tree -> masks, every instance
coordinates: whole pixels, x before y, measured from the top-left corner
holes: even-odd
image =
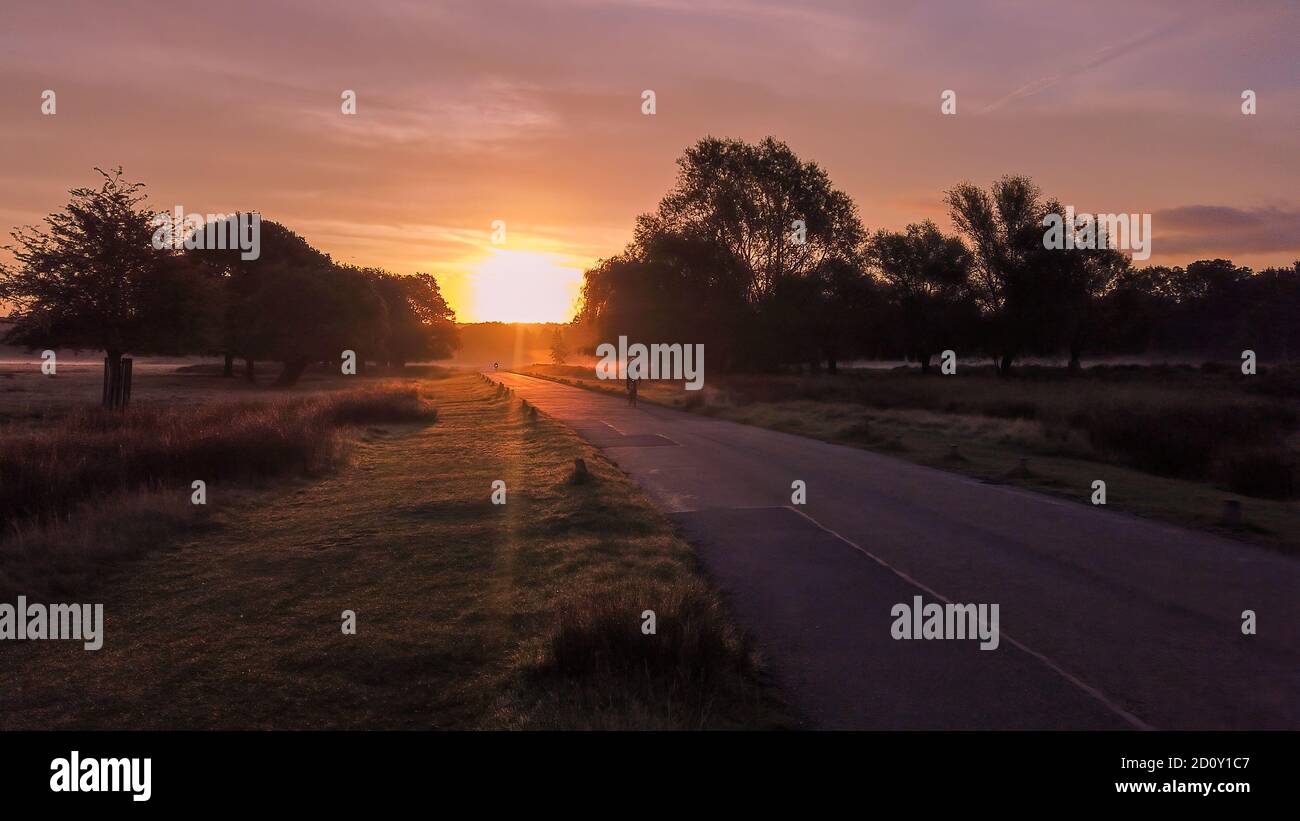
[[[819,361],[829,354],[815,312],[826,306],[825,286],[845,284],[845,275],[855,270],[861,279],[860,250],[864,234],[851,198],[831,186],[827,173],[814,163],[801,161],[786,145],[769,137],[756,145],[730,139],[707,138],[690,147],[678,161],[678,180],[654,213],[639,217],[632,242],[622,254],[603,261],[585,274],[581,318],[607,335],[706,343],[720,368],[742,365],[766,367],[782,362]]]
[[[376,358],[390,366],[400,367],[409,362],[448,358],[459,346],[454,313],[443,298],[435,278],[427,272],[404,276],[377,269],[362,269],[383,303],[385,316],[382,339],[379,344]]]
[[[621,335],[640,341],[689,341],[705,344],[712,362],[723,371],[737,360],[743,351],[752,310],[746,302],[746,279],[739,263],[724,248],[694,235],[669,232],[642,235],[640,243],[634,243],[621,254],[601,261],[585,273],[578,321],[593,332],[598,341],[614,340]]]
[[[970,243],[975,265],[975,290],[982,308],[990,321],[991,338],[989,342],[997,359],[999,374],[1005,374],[1020,354],[1039,345],[1042,328],[1042,280],[1035,276],[1033,265],[1043,249],[1042,218],[1047,211],[1039,202],[1040,191],[1026,176],[1006,176],[995,182],[988,193],[971,183],[962,183],[945,194],[952,220]]]
[[[359,270],[331,264],[307,267],[282,264],[264,272],[261,283],[249,300],[251,335],[260,344],[267,357],[281,363],[283,368],[273,384],[283,387],[295,385],[313,361],[337,361],[345,349],[356,352],[380,350],[387,332],[384,303],[367,277]]]
[[[277,359],[281,353],[272,346],[272,337],[281,330],[274,321],[264,321],[263,313],[268,293],[275,290],[267,279],[278,272],[310,270],[324,271],[334,265],[329,255],[317,250],[298,234],[277,222],[262,219],[259,230],[259,254],[256,259],[244,260],[239,249],[197,249],[187,252],[210,277],[221,284],[223,315],[217,349],[226,356],[228,367],[236,357],[245,359],[245,378],[254,380],[254,362],[258,359]],[[269,310],[279,318],[281,310],[292,314],[291,303],[271,306]]]
[[[919,224],[911,224],[902,232],[878,231],[871,240],[868,255],[890,287],[899,316],[903,348],[919,362],[923,373],[930,373],[932,357],[946,348],[955,347],[960,330],[972,320],[976,308],[970,294],[972,261],[970,253],[958,238],[944,236],[934,223],[928,220]]]
[[[1082,352],[1094,343],[1103,319],[1102,302],[1130,265],[1128,257],[1120,251],[1109,247],[1110,240],[1105,224],[1080,215],[1073,226],[1063,226],[1064,230],[1072,231],[1076,241],[1063,248],[1035,248],[1029,255],[1031,271],[1039,281],[1039,291],[1046,296],[1041,302],[1041,325],[1039,336],[1042,347],[1067,350],[1069,354],[1069,372],[1080,372]],[[1045,205],[1045,213],[1061,215],[1062,222],[1067,211],[1054,199]],[[1095,242],[1082,241],[1089,234]]]
[[[815,340],[820,359],[825,359],[830,374],[837,374],[840,358],[879,349],[886,332],[887,302],[885,291],[875,279],[867,274],[861,262],[838,257],[823,262],[812,278],[819,286],[819,304],[815,312],[805,318],[812,324],[808,334]]]
[[[561,327],[557,325],[553,330],[551,342],[551,356],[553,364],[558,366],[565,364],[570,353]]]
[[[1247,306],[1239,320],[1236,337],[1241,349],[1249,348],[1262,351],[1262,356],[1278,360],[1289,360],[1300,352],[1300,261],[1296,261],[1290,268],[1275,267],[1262,270],[1246,283],[1248,292],[1244,301]]]
[[[111,173],[95,168],[104,180],[99,188],[75,188],[65,209],[45,217],[45,228],[27,226],[13,232],[14,245],[6,246],[18,264],[0,266],[0,298],[13,304],[13,324],[4,341],[33,348],[40,347],[104,350],[107,361],[104,389],[105,405],[114,404],[113,397],[122,396],[123,356],[128,353],[185,353],[201,349],[208,342],[201,336],[212,326],[210,310],[213,303],[194,269],[173,251],[154,249],[152,217],[143,206],[143,184],[124,181],[121,167]]]
[[[761,301],[785,278],[809,276],[828,259],[853,253],[864,237],[852,198],[831,186],[828,174],[814,162],[801,161],[786,144],[769,137],[754,145],[735,139],[706,138],[689,148],[678,161],[679,171],[675,188],[662,200],[656,214],[639,219],[637,242],[644,244],[644,236],[667,231],[702,238],[725,249],[730,256],[739,261],[747,277],[748,295],[752,302]]]

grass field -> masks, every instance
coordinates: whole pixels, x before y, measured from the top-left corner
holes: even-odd
[[[340,438],[341,458],[279,476],[239,477],[210,487],[205,508],[191,506],[187,468],[159,472],[157,483],[127,483],[53,522],[26,525],[0,543],[0,572],[14,591],[106,605],[104,649],[87,653],[78,642],[5,642],[0,726],[5,728],[670,728],[786,726],[791,721],[749,644],[698,572],[693,552],[619,471],[565,428],[469,373],[441,371],[415,379],[370,380],[366,389],[413,393],[437,414],[419,421],[371,422],[371,413],[329,417]],[[316,376],[294,392],[278,392],[171,368],[137,371],[133,414],[229,414],[217,402],[304,402],[315,408],[357,381]],[[0,394],[0,443],[73,429],[80,405],[97,397],[97,370],[45,380],[25,369],[6,381],[16,389]],[[54,568],[41,575],[16,570],[37,550],[55,551]],[[506,481],[508,503],[494,506],[489,498],[493,481]],[[92,556],[104,539],[126,543],[133,549]],[[655,610],[657,633],[642,634],[642,611]],[[342,634],[344,610],[356,612],[357,635]],[[590,468],[588,481],[573,479],[577,457]]]
[[[1094,368],[1072,379],[1060,369],[1029,369],[1019,378],[1001,379],[982,369],[951,377],[902,371],[851,372],[842,374],[710,377],[703,391],[686,392],[678,382],[642,382],[640,398],[658,404],[885,453],[922,464],[1046,492],[1089,504],[1095,480],[1105,481],[1107,506],[1288,549],[1300,551],[1300,502],[1296,502],[1296,469],[1300,462],[1297,373],[1280,369],[1248,381],[1215,368]],[[622,396],[623,384],[597,380],[591,368],[535,365],[524,372]],[[1225,499],[1239,501],[1245,514],[1241,526],[1229,527],[1222,522]]]

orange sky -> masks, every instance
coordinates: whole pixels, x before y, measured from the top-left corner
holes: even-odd
[[[929,216],[944,224],[941,191],[964,178],[984,184],[1005,173],[1028,173],[1051,195],[1081,211],[1153,212],[1153,262],[1170,264],[1219,255],[1258,267],[1300,259],[1300,64],[1300,4],[1293,2],[1005,2],[773,3],[648,0],[641,2],[458,3],[305,1],[293,2],[8,4],[0,31],[0,232],[37,220],[66,201],[66,189],[95,182],[92,166],[124,165],[128,176],[146,182],[154,206],[212,213],[256,208],[342,261],[436,274],[461,320],[565,319],[584,266],[624,247],[638,213],[652,209],[671,184],[681,149],[705,134],[753,139],[772,134],[821,164],[857,202],[867,228],[896,228]],[[938,113],[944,88],[958,94],[957,116]],[[1242,89],[1258,93],[1258,115],[1240,114]],[[357,116],[339,112],[344,88],[358,94]],[[56,90],[57,114],[41,116],[41,91]],[[644,88],[658,94],[654,117],[639,112]],[[506,243],[491,244],[492,221],[506,222]]]

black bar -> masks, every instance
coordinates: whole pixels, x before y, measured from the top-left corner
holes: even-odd
[[[1063,809],[1084,806],[1204,808],[1221,811],[1268,801],[1276,807],[1295,798],[1296,733],[1095,733],[1075,732],[955,733],[923,732],[853,733],[486,733],[380,732],[0,733],[0,780],[7,800],[20,796],[43,807],[109,808],[253,807],[265,796],[278,796],[298,808],[418,802],[447,807],[468,797],[493,805],[510,795],[531,801],[535,813],[550,805],[589,802],[600,790],[614,787],[638,807],[657,798],[680,808],[696,791],[730,803],[784,796],[824,806],[880,807],[915,800],[918,813],[950,800],[967,807]],[[52,792],[51,762],[76,750],[80,759],[150,758],[150,799],[136,803],[128,793]],[[1168,783],[1174,781],[1248,785],[1249,792],[1120,794],[1116,783]],[[1123,766],[1122,761],[1188,761],[1209,758],[1224,766],[1143,769]]]

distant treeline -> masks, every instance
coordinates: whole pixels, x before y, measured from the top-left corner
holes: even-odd
[[[1249,348],[1263,361],[1300,357],[1300,264],[1255,272],[1223,260],[1202,260],[1184,267],[1134,267],[1128,256],[1101,243],[1095,248],[1045,249],[1043,217],[1066,213],[1058,201],[1045,199],[1028,177],[1006,176],[986,190],[965,182],[946,192],[945,200],[959,235],[947,236],[929,220],[897,232],[866,232],[850,197],[833,188],[826,173],[771,137],[758,144],[708,137],[680,157],[678,180],[654,213],[641,216],[629,247],[586,272],[580,319],[605,340],[622,335],[641,341],[704,342],[713,368],[768,369],[795,364],[834,370],[838,361],[854,358],[912,358],[928,370],[937,354],[949,348],[962,357],[987,356],[1005,373],[1022,355],[1066,355],[1075,369],[1083,355],[1151,354],[1236,359]]]
[[[595,342],[580,338],[580,329],[561,323],[532,323],[487,321],[458,324],[460,346],[453,361],[477,365],[497,363],[503,368],[516,367],[549,360],[556,339],[573,340],[573,344],[594,346]]]
[[[101,188],[74,188],[67,208],[46,218],[44,227],[18,229],[8,247],[17,264],[0,266],[0,299],[13,307],[4,342],[33,349],[104,350],[115,372],[123,355],[225,355],[226,375],[232,375],[234,362],[243,359],[250,380],[256,360],[281,363],[277,384],[292,385],[313,361],[338,361],[345,350],[354,351],[361,366],[368,362],[392,365],[450,357],[457,343],[454,317],[431,274],[404,275],[336,263],[292,231],[274,222],[260,219],[259,256],[245,260],[240,249],[188,248],[185,243],[155,243],[160,222],[143,205],[142,185],[124,181],[119,170],[106,174]],[[228,217],[233,230],[238,215]]]

